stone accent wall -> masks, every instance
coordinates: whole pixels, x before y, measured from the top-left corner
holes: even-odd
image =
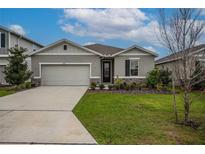
[[[32,78],[31,81],[31,83],[35,85],[35,87],[42,85],[41,84],[41,79],[39,78]]]
[[[122,80],[124,82],[129,83],[133,82],[140,83],[145,82],[145,79],[133,78],[120,78],[120,80]],[[113,79],[116,80],[113,82],[116,82],[117,79]]]
[[[90,81],[90,83],[95,82],[98,84],[102,81],[101,80],[100,78],[91,78]]]

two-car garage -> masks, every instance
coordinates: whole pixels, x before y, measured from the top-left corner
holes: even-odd
[[[76,64],[64,64],[66,65],[60,64],[43,64],[45,65],[41,65],[41,85],[65,85],[80,86],[89,85],[90,69],[90,65]]]

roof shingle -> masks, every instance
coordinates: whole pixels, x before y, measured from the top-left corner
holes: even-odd
[[[172,61],[177,60],[175,59],[180,58],[182,51],[181,51],[176,54],[172,54],[165,57],[159,59],[154,62],[157,64],[159,64]],[[205,48],[205,44],[201,44],[192,48],[191,52],[194,52],[201,49]],[[185,51],[186,53],[186,50]]]
[[[117,53],[125,49],[106,45],[98,44],[91,44],[93,45],[89,45],[83,46],[89,49],[93,50],[101,54],[106,55],[112,55]]]

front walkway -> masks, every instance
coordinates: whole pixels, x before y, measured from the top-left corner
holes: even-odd
[[[44,86],[33,89],[20,92],[0,98],[0,143],[28,143],[51,144],[96,144],[96,141],[94,139],[74,115],[72,112],[73,107],[74,107],[83,95],[88,88],[84,86]]]

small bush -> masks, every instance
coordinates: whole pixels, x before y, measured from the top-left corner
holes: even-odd
[[[26,87],[25,83],[23,83],[19,85],[20,89],[26,89]]]
[[[94,90],[95,90],[97,85],[96,82],[92,82],[90,86],[91,89]]]
[[[31,82],[26,82],[25,84],[25,88],[28,89],[32,87]]]
[[[124,88],[125,90],[129,91],[130,89],[130,85],[126,84]]]
[[[120,84],[120,89],[125,89],[127,85],[127,84],[128,83],[124,82]]]
[[[132,82],[129,84],[130,90],[135,90],[137,86],[138,85],[134,82]]]
[[[123,80],[118,78],[115,80],[115,84],[119,84],[119,85],[123,83]]]
[[[100,90],[103,90],[105,88],[104,84],[101,83],[99,86]]]
[[[160,70],[156,68],[154,69],[150,72],[149,72],[148,76],[146,80],[146,83],[149,88],[156,89],[160,87],[162,87],[169,86],[169,85],[171,81],[171,77],[170,79],[171,74],[172,73],[167,70]]]
[[[111,84],[109,84],[108,87],[109,90],[112,90],[114,86]]]
[[[114,86],[115,90],[120,90],[120,84],[115,84]]]

